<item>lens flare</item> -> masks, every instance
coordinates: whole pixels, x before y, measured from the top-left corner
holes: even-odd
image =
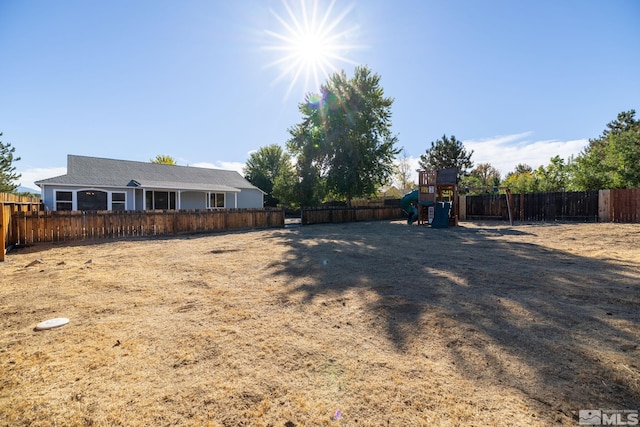
[[[267,66],[281,69],[273,84],[277,84],[287,78],[289,85],[284,96],[285,100],[291,93],[296,85],[301,82],[303,87],[302,93],[318,91],[322,82],[333,72],[338,70],[337,64],[342,63],[356,65],[358,64],[344,55],[363,47],[349,42],[357,36],[357,26],[353,25],[346,28],[346,19],[353,5],[333,17],[336,0],[332,0],[326,10],[320,11],[318,0],[300,0],[293,3],[283,0],[282,4],[286,14],[284,18],[271,8],[270,12],[282,28],[278,31],[265,30],[271,42],[264,47],[279,54],[278,58]]]

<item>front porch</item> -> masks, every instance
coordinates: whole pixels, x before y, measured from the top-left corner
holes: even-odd
[[[134,201],[133,205],[135,210],[171,210],[194,209],[213,209],[234,208],[238,208],[238,196],[239,190],[213,191],[177,190],[153,189],[143,189],[134,189]]]

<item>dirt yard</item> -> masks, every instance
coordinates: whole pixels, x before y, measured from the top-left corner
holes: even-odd
[[[0,426],[127,426],[200,425],[223,426],[523,426],[578,425],[578,409],[640,409],[640,224],[542,224],[464,223],[458,228],[430,229],[396,221],[328,225],[129,241],[41,245],[12,251],[0,266]],[[56,329],[35,332],[36,323],[56,317],[69,317],[69,324]]]

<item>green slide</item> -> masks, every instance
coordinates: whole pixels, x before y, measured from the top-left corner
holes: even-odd
[[[418,210],[414,204],[418,202],[419,191],[415,190],[408,193],[403,196],[400,202],[401,207],[408,216],[407,224],[411,225],[415,221],[418,219]]]

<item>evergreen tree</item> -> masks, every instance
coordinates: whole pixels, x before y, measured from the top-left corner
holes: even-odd
[[[5,144],[0,141],[0,192],[4,192],[11,193],[15,192],[19,185],[15,183],[22,175],[15,172],[16,169],[13,163],[20,160],[20,157],[14,157],[15,147],[12,147],[10,143]],[[0,137],[3,135],[0,131]]]
[[[474,166],[471,160],[473,150],[468,154],[462,142],[458,140],[453,135],[449,139],[445,134],[443,137],[431,143],[431,147],[426,150],[425,154],[421,155],[419,163],[424,170],[428,170],[448,168],[458,168],[458,181],[461,182],[463,177],[468,175],[468,170]]]

